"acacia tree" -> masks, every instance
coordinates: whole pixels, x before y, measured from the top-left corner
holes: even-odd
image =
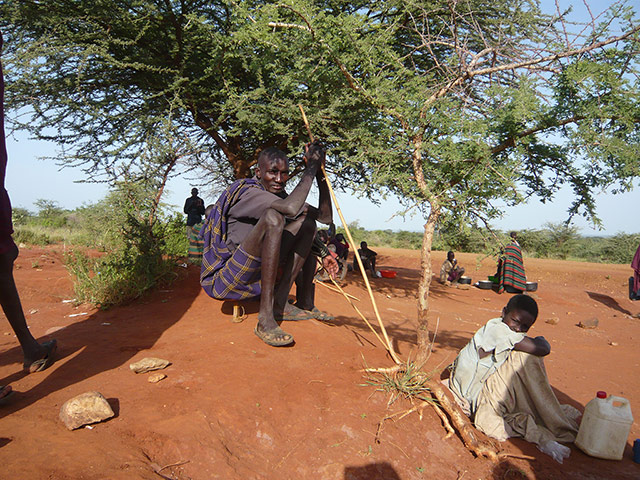
[[[268,145],[291,150],[297,148],[298,133],[303,127],[297,107],[299,101],[331,109],[333,79],[289,51],[286,44],[257,43],[239,30],[251,22],[251,12],[262,2],[238,2],[222,0],[38,0],[2,1],[0,5],[0,26],[6,38],[3,58],[7,80],[7,106],[19,114],[12,118],[14,127],[28,130],[34,137],[57,142],[62,148],[62,164],[82,167],[91,179],[98,179],[106,172],[117,172],[120,168],[138,164],[144,153],[158,145],[159,134],[166,130],[177,134],[163,140],[172,142],[179,138],[182,146],[180,155],[162,155],[155,160],[163,176],[174,175],[179,164],[209,172],[207,179],[215,183],[248,176],[259,152]],[[292,79],[298,69],[308,69],[304,84]]]
[[[573,32],[564,12],[543,15],[536,0],[516,2],[504,0],[361,2],[357,11],[344,15],[332,15],[314,2],[295,1],[286,5],[266,5],[256,18],[274,42],[281,34],[307,45],[310,40],[315,47],[304,52],[319,59],[329,59],[335,74],[343,77],[343,88],[378,112],[356,130],[344,132],[341,143],[346,165],[370,175],[369,190],[384,189],[397,195],[410,208],[419,208],[425,215],[421,262],[422,272],[418,290],[418,365],[424,362],[428,349],[428,300],[431,277],[431,246],[435,227],[445,219],[456,218],[485,223],[500,214],[499,202],[516,205],[533,192],[548,202],[562,185],[569,185],[576,195],[568,215],[583,214],[597,222],[594,193],[607,186],[628,191],[640,174],[638,124],[640,117],[637,55],[639,26],[635,12],[621,1]],[[322,117],[314,116],[313,105],[309,107],[311,123],[323,124]]]

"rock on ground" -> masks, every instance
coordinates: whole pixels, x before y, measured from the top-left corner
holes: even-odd
[[[157,373],[150,374],[148,378],[148,382],[153,383],[157,383],[166,378],[168,376],[163,373],[161,373],[157,372]]]
[[[148,357],[136,362],[129,365],[131,370],[136,373],[145,373],[150,371],[164,369],[171,363],[167,360],[152,357]]]
[[[60,419],[70,431],[82,426],[102,421],[114,416],[114,411],[101,393],[93,391],[79,395],[69,400],[62,405],[59,416]]]
[[[598,318],[597,317],[593,317],[586,320],[582,321],[579,322],[578,326],[585,329],[594,329],[598,326],[599,322]]]

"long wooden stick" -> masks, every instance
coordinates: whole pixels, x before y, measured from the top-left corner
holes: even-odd
[[[315,281],[314,283],[318,285],[320,285],[330,290],[338,293],[342,293],[345,296],[349,298],[353,299],[357,301],[360,301],[360,299],[346,292],[340,290],[320,281]]]
[[[374,334],[378,339],[382,345],[386,347],[386,343],[375,330],[373,326],[361,312],[344,291],[334,279],[330,277],[333,283],[337,289],[341,292],[352,307]]]
[[[381,318],[364,266],[356,250],[354,254],[363,277],[364,282],[367,288],[377,320],[386,343],[386,347],[393,360],[398,364],[403,363],[398,357],[389,338]],[[350,244],[353,245],[355,250],[355,242],[353,239],[341,210],[329,178],[326,173],[324,166],[321,167],[333,202],[335,206]],[[304,110],[300,103],[299,108],[301,112],[304,123],[312,142],[315,140],[311,131],[309,123]]]

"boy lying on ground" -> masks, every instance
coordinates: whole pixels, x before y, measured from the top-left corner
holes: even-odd
[[[560,405],[549,384],[542,358],[550,353],[550,345],[543,336],[532,338],[525,335],[537,319],[538,307],[534,299],[525,295],[513,296],[502,311],[502,316],[491,320],[477,331],[471,340],[459,353],[453,364],[448,385],[462,409],[470,416],[477,428],[492,438],[503,441],[510,437],[520,437],[537,445],[539,449],[560,463],[570,455],[570,449],[557,442],[573,442],[578,431],[577,417],[581,414],[574,408],[567,405]]]

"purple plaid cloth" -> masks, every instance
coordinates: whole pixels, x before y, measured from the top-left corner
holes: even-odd
[[[261,291],[260,278],[261,280],[261,259],[248,254],[239,246],[222,268],[215,273],[213,277],[213,286],[203,287],[207,293],[214,298],[221,299],[240,300],[255,297],[260,295]]]
[[[232,252],[225,242],[227,235],[227,221],[230,208],[236,203],[244,191],[250,188],[259,188],[265,190],[256,179],[243,179],[236,181],[222,193],[205,221],[200,234],[204,241],[203,255],[200,279],[201,285],[207,294],[214,298],[221,299],[244,299],[260,295],[260,259],[247,254],[239,247]]]

